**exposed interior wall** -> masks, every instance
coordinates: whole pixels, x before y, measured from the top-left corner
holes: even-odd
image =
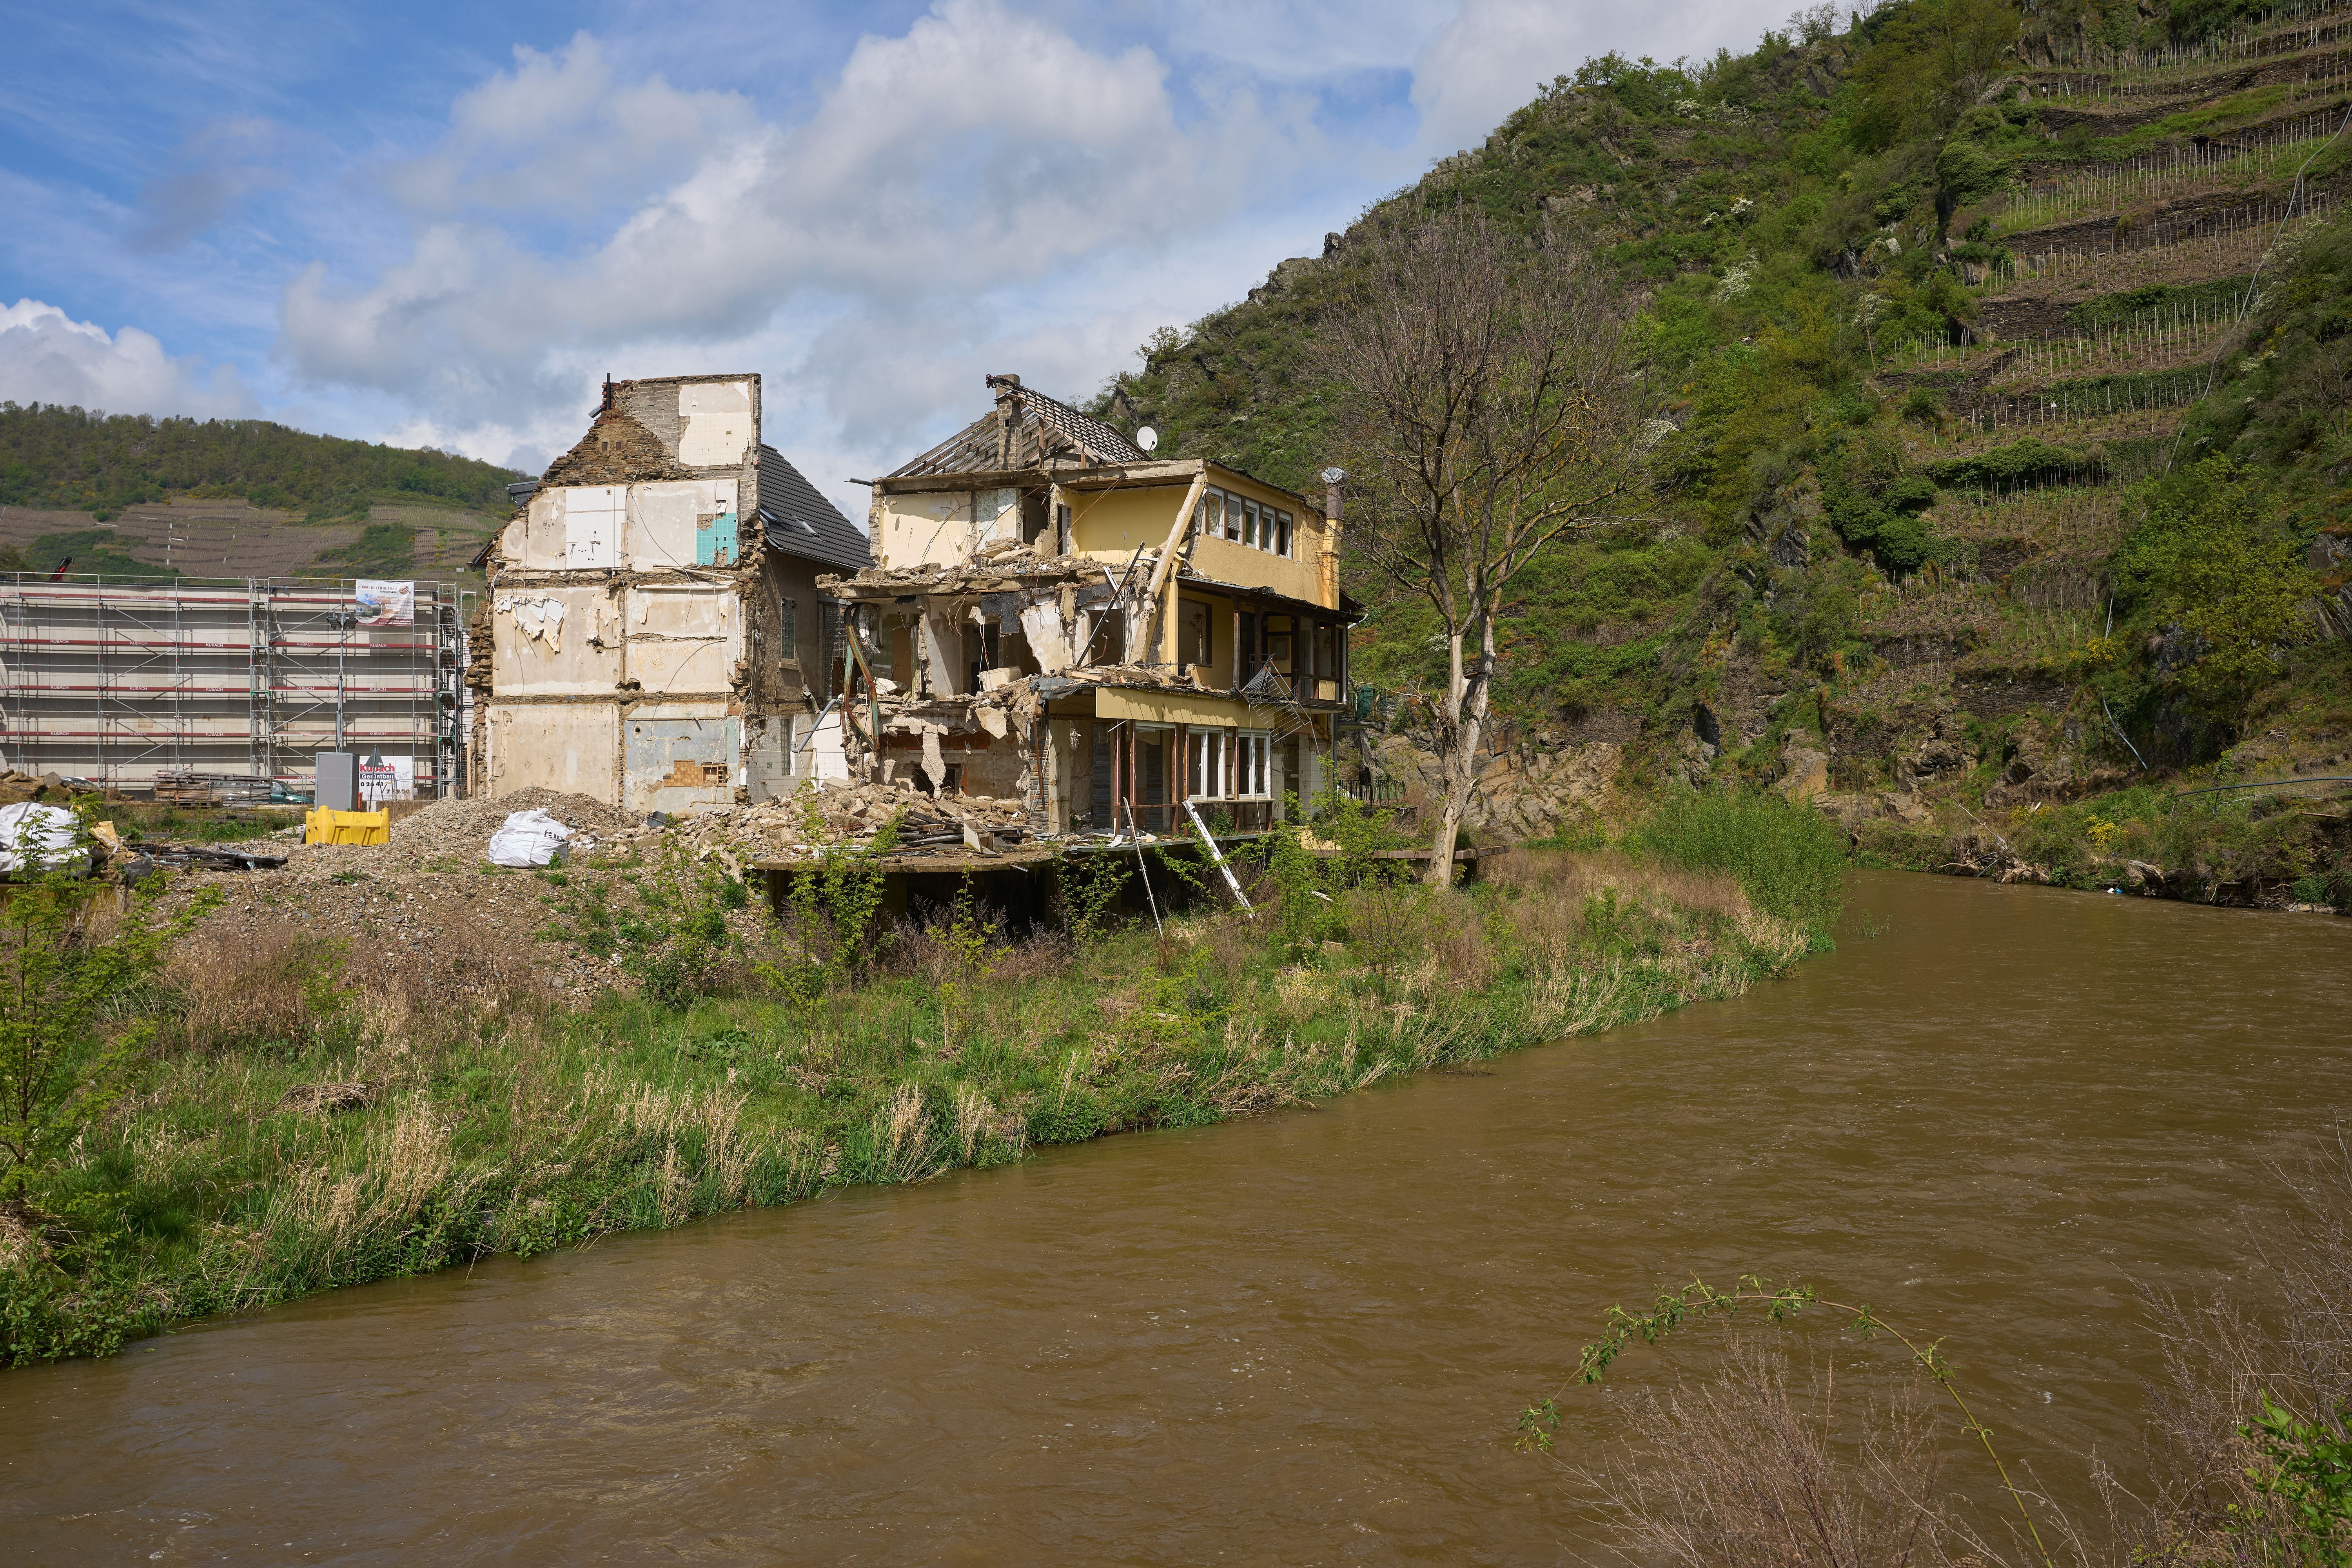
[[[614,382],[589,435],[549,468],[548,481],[502,534],[489,620],[493,696],[570,700],[493,703],[488,786],[494,795],[533,784],[578,790],[631,810],[673,810],[784,793],[793,773],[791,723],[812,709],[807,686],[821,679],[822,619],[814,564],[765,550],[758,531],[759,377],[743,375]]]
[[[623,717],[620,735],[624,792],[617,803],[631,812],[682,812],[704,805],[722,805],[732,802],[745,769],[744,721],[723,702],[641,703]]]
[[[1142,546],[1158,549],[1166,540],[1189,486],[1188,482],[1104,490],[1066,490],[1072,511],[1072,532],[1077,552],[1123,565]]]
[[[604,587],[547,584],[502,591],[491,596],[492,689],[502,697],[610,694],[622,678],[622,617]]]
[[[974,490],[912,491],[883,495],[878,513],[877,561],[885,567],[924,565],[950,566],[963,563],[986,544],[1024,536],[1021,492],[1012,488],[990,488]]]
[[[488,792],[493,797],[532,787],[557,790],[618,804],[618,709],[609,704],[563,703],[493,703],[488,704],[490,749]]]
[[[666,583],[632,584],[624,593],[624,677],[643,694],[728,693],[734,666],[743,654],[744,604],[731,584],[722,587]]]

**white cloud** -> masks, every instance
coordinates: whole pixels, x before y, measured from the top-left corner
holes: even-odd
[[[128,325],[111,335],[93,323],[73,321],[62,310],[27,298],[0,310],[0,401],[69,405],[117,414],[181,415],[205,417],[244,416],[256,413],[255,403],[231,367],[206,369],[195,359],[168,356],[157,337]]]
[[[1031,298],[1090,291],[1098,277],[1181,255],[1234,273],[1266,265],[1254,251],[1219,253],[1213,236],[1299,167],[1313,142],[1304,105],[1232,89],[1180,124],[1161,59],[1144,47],[1095,49],[992,0],[944,0],[898,37],[864,37],[806,121],[788,129],[761,124],[728,95],[617,88],[604,49],[584,36],[553,57],[534,55],[460,101],[442,147],[395,173],[394,184],[420,218],[410,254],[355,290],[337,289],[320,264],[300,272],[284,293],[281,349],[298,374],[316,384],[377,390],[420,410],[413,428],[461,433],[466,449],[502,459],[518,447],[571,444],[581,418],[578,390],[603,369],[635,374],[800,365],[836,395],[827,406],[847,448],[866,450],[937,416],[946,386],[1002,367],[991,320]],[[545,254],[497,206],[593,202],[603,159],[625,159],[625,147],[648,137],[692,163],[574,255]],[[1073,378],[1090,385],[1132,342]]]
[[[385,434],[531,467],[578,438],[599,377],[753,369],[767,374],[768,433],[826,484],[896,462],[981,409],[981,372],[1012,370],[1061,395],[1083,395],[1125,362],[1147,331],[1237,297],[1280,257],[1305,250],[1428,157],[1475,142],[1550,77],[1606,48],[1673,55],[1748,42],[1782,0],[1668,0],[1667,7],[1612,12],[1527,0],[1379,0],[1162,7],[1157,31],[1122,31],[1142,10],[1081,8],[1052,0],[940,0],[900,32],[843,44],[829,79],[791,94],[798,119],[776,123],[745,93],[685,89],[645,72],[646,39],[581,34],[552,52],[517,49],[512,65],[457,98],[436,144],[366,182],[354,220],[403,224],[404,255],[369,242],[357,275],[313,260],[283,289],[278,350],[300,395],[366,411]],[[1422,130],[1411,147],[1318,128],[1318,114],[1376,112],[1395,128],[1406,77]],[[1394,72],[1387,87],[1315,88],[1360,72]]]
[[[1745,51],[1784,14],[1788,0],[1683,0],[1678,4],[1616,7],[1561,5],[1556,0],[1463,0],[1451,19],[1426,42],[1414,67],[1412,101],[1422,113],[1420,142],[1424,153],[1446,153],[1477,142],[1510,112],[1533,99],[1540,85],[1612,48],[1633,57],[1705,58],[1723,46]]]
[[[635,84],[621,81],[599,41],[584,31],[552,54],[518,47],[515,68],[460,96],[452,107],[450,132],[432,153],[391,168],[385,184],[411,211],[437,216],[466,206],[588,214],[633,201],[661,182],[690,171],[711,145],[740,140],[758,129],[752,107],[737,93],[675,89],[658,76]]]
[[[131,237],[136,248],[152,253],[176,248],[225,217],[251,190],[281,182],[272,162],[282,151],[279,131],[271,121],[249,118],[229,118],[210,122],[184,140],[166,169],[147,184],[141,195],[141,217]]]

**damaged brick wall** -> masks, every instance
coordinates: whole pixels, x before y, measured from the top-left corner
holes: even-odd
[[[546,487],[623,484],[695,478],[693,472],[678,463],[658,436],[643,422],[616,407],[602,411],[586,437],[548,468],[541,482]]]

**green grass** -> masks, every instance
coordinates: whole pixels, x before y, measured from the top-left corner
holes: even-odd
[[[876,973],[811,994],[795,940],[755,910],[699,909],[659,889],[616,955],[648,976],[669,973],[647,946],[720,914],[749,935],[683,1006],[618,994],[574,1007],[533,983],[533,952],[426,952],[417,973],[352,960],[299,927],[191,951],[166,989],[122,1004],[165,1025],[147,1083],[36,1190],[39,1209],[60,1219],[0,1272],[0,1364],[100,1352],[191,1316],[265,1306],[320,1289],[562,1246],[747,1206],[794,1202],[846,1184],[920,1182],[951,1169],[1017,1162],[1030,1147],[1262,1112],[1738,993],[1804,952],[1806,932],[1754,913],[1725,879],[1663,876],[1616,857],[1550,853],[1496,862],[1496,882],[1465,893],[1403,884],[1268,893],[1255,923],[1232,912],[1171,917],[1165,936],[1134,921],[1078,950],[1054,937],[1018,942],[978,918],[897,932]],[[289,1090],[364,1084],[367,1104],[331,1113],[293,1108]],[[557,892],[578,924],[592,900],[577,870]]]
[[[1661,798],[1650,820],[1627,838],[1629,848],[1686,870],[1719,872],[1733,877],[1758,909],[1806,929],[1817,948],[1825,948],[1843,905],[1843,879],[1849,861],[1843,836],[1819,812],[1769,795],[1678,791]]]

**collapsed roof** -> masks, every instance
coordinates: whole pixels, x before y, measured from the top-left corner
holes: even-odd
[[[1003,472],[1043,467],[1057,459],[1074,459],[1081,465],[1142,462],[1147,455],[1113,428],[1047,395],[1023,386],[1017,374],[990,374],[985,380],[995,394],[995,408],[945,441],[886,476],[894,479],[973,472]]]

